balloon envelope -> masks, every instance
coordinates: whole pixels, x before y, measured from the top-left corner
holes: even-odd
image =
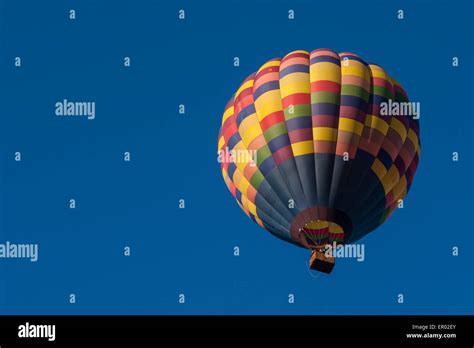
[[[218,139],[218,149],[223,178],[228,188],[242,209],[251,219],[274,235],[288,242],[310,249],[329,243],[350,243],[356,241],[382,224],[401,203],[411,186],[420,156],[419,127],[417,118],[407,114],[405,106],[410,104],[403,88],[378,65],[368,63],[353,53],[339,53],[326,49],[319,49],[312,52],[296,51],[289,53],[282,59],[272,59],[244,81],[225,107]]]

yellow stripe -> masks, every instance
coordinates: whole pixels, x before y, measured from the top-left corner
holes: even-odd
[[[381,118],[377,116],[373,115],[367,115],[365,123],[365,125],[378,130],[378,131],[384,135],[386,135],[388,131],[389,126],[388,123]]]
[[[223,147],[225,143],[225,140],[223,136],[222,135],[219,139],[218,144],[218,150],[221,150]]]
[[[305,227],[312,229],[320,229],[328,227],[328,222],[324,220],[314,220],[316,221],[312,221],[307,224],[306,225]]]
[[[227,171],[224,169],[222,169],[221,172],[224,179],[225,182],[228,177]]]
[[[346,75],[357,76],[362,78],[369,82],[370,82],[370,75],[366,66],[363,64],[361,62],[349,59],[347,63],[349,65],[345,66],[343,61],[345,60],[341,59],[341,74],[342,76]]]
[[[239,190],[243,193],[241,194],[246,197],[247,192],[248,188],[250,185],[250,184],[242,175],[242,180],[240,180],[240,186]]]
[[[280,87],[281,94],[281,98],[284,98],[290,95],[296,94],[299,93],[303,93],[310,94],[310,87],[309,78],[304,82],[300,82],[281,84]]]
[[[234,100],[235,101],[238,96],[239,96],[241,92],[248,88],[253,87],[254,81],[255,80],[251,79],[247,81],[240,86],[235,95]]]
[[[392,190],[394,196],[396,201],[397,200],[400,199],[403,195],[404,191],[406,187],[406,183],[407,183],[405,175],[402,176],[402,177],[397,183]]]
[[[234,177],[231,177],[229,176],[232,181],[236,187],[240,190],[239,185],[240,187],[240,181],[242,177],[242,174],[237,170],[235,170],[233,176]]]
[[[304,141],[292,144],[291,146],[292,148],[293,154],[295,157],[307,154],[310,154],[314,152],[314,148],[313,141],[311,140],[309,141]]]
[[[361,123],[355,120],[348,118],[342,117],[340,118],[339,119],[339,124],[338,128],[339,130],[351,132],[359,135],[359,137],[362,133],[364,125]]]
[[[369,64],[370,69],[373,77],[380,78],[385,79],[383,80],[388,80],[388,75],[385,71],[385,70],[378,66]]]
[[[234,111],[234,107],[232,106],[230,106],[226,111],[225,109],[224,115],[223,113],[222,124],[224,124],[224,123],[229,117],[233,115]]]
[[[308,52],[304,50],[296,50],[294,51],[293,51],[289,53],[285,56],[285,58],[293,54],[302,53],[308,55],[308,59],[309,57],[309,52]],[[301,57],[296,57],[299,58]]]
[[[333,63],[327,62],[319,62],[310,65],[310,76],[311,82],[326,80],[335,82],[340,83],[341,81],[341,70],[339,66]]]
[[[234,176],[233,181],[235,185],[241,192],[244,196],[246,193],[246,188],[248,187],[248,183],[246,186],[245,181],[247,181],[240,171],[238,170],[237,169],[234,173]]]
[[[257,137],[262,134],[261,128],[259,123],[257,123],[250,127],[243,133],[241,133],[241,136],[244,143],[248,145],[249,144]]]
[[[267,92],[263,94],[255,101],[255,105],[259,121],[261,122],[266,116],[277,111],[282,111],[282,107],[280,94],[280,90],[273,90]]]
[[[386,175],[384,178],[382,178],[381,182],[384,189],[385,195],[387,195],[390,191],[390,181]]]
[[[256,74],[256,75],[261,71],[267,68],[272,67],[279,67],[280,65],[280,61],[278,60],[276,61],[271,61],[266,63],[259,68]]]
[[[281,98],[284,98],[290,95],[298,93],[310,93],[309,73],[295,73],[289,74],[280,79]]]
[[[411,127],[408,131],[408,135],[407,135],[409,139],[410,139],[413,144],[416,150],[419,144],[418,141],[418,137]]]
[[[387,173],[382,179],[382,183],[386,195],[390,192],[399,179],[399,175],[398,170],[395,166],[392,166]]]
[[[376,158],[373,163],[371,167],[372,171],[376,174],[379,180],[382,181],[382,179],[388,171],[386,169],[380,160]]]
[[[250,161],[246,161],[250,156],[247,157],[246,155],[242,155],[240,156],[244,158],[242,158],[238,160],[234,160],[234,162],[236,166],[241,173],[243,173],[246,167],[248,166],[249,162]]]
[[[241,197],[242,204],[245,210],[248,211],[249,211],[249,206],[248,202],[250,201],[248,199],[243,193]]]
[[[313,129],[313,140],[332,141],[336,141],[337,137],[337,129],[335,129],[327,127],[316,127],[314,128]]]
[[[251,214],[252,213],[256,218],[257,216],[256,207],[254,203],[252,203],[249,199],[248,201],[248,208]]]
[[[247,192],[249,187],[250,187],[250,183],[245,177],[242,173],[240,168],[237,169],[234,174],[234,179],[233,181],[238,190],[241,192],[242,196],[241,198],[243,206],[254,215],[257,216],[256,213],[256,208],[255,204],[250,201],[247,196]],[[246,166],[246,164],[243,165]]]
[[[257,123],[259,122],[256,113],[253,113],[249,115],[244,119],[242,121],[238,127],[239,132],[240,134],[244,133],[251,127],[255,125],[255,123]]]
[[[407,132],[405,127],[398,119],[394,118],[392,118],[390,126],[392,128],[399,134],[403,142],[405,140],[407,136]]]
[[[233,161],[236,166],[240,172],[242,174],[243,174],[245,169],[250,162],[251,158],[250,154],[245,146],[242,141],[240,141],[235,145],[233,150],[235,150],[237,155],[237,158],[233,158]]]
[[[399,171],[395,165],[392,165],[387,174],[387,175],[390,179],[391,185],[390,189],[392,189],[395,184],[399,181],[400,177]]]
[[[331,222],[329,222],[329,231],[332,233],[339,233],[343,232],[343,231],[342,227],[335,223]]]

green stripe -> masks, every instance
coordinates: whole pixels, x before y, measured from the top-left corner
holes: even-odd
[[[315,92],[311,93],[311,102],[312,104],[321,103],[330,103],[338,105],[340,104],[340,94],[338,93],[329,92],[325,91],[318,91],[320,92]]]
[[[267,145],[263,145],[258,151],[257,149],[257,166],[260,166],[263,161],[270,156],[271,156],[271,152]]]
[[[277,137],[288,132],[285,122],[279,122],[266,130],[264,135],[266,140],[268,142]]]
[[[401,93],[400,92],[396,92],[396,101],[401,102],[408,101],[408,98],[407,98]]]
[[[289,120],[293,118],[305,116],[311,116],[311,105],[309,104],[302,104],[298,105],[294,105],[293,108],[293,113],[290,113],[290,108],[292,107],[289,107],[284,110],[285,120]]]
[[[265,178],[264,178],[262,173],[259,170],[255,172],[250,181],[251,185],[256,189],[258,189],[261,184]]]
[[[345,95],[362,97],[364,100],[368,100],[370,95],[370,93],[360,86],[348,84],[344,84],[341,88],[341,95]]]
[[[374,85],[373,87],[373,91],[375,95],[382,96],[386,98],[387,99],[393,99],[393,93],[388,89],[382,86],[378,86]]]

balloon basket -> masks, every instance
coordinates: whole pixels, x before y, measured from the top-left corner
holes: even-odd
[[[317,271],[329,274],[330,273],[331,273],[334,267],[335,263],[335,258],[330,256],[330,257],[326,256],[324,250],[313,249],[310,259],[310,268]]]

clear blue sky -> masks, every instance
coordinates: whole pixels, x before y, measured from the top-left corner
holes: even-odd
[[[162,3],[157,1],[0,1],[0,242],[39,243],[39,260],[35,264],[25,260],[0,259],[0,313],[15,314],[457,314],[473,314],[473,184],[472,180],[473,54],[472,5],[467,1],[400,1],[396,4],[378,1],[188,1]],[[309,252],[278,240],[249,220],[241,211],[225,187],[216,158],[217,137],[224,105],[243,79],[272,57],[280,57],[295,49],[311,50],[322,47],[356,53],[366,60],[380,64],[403,85],[412,100],[421,102],[421,161],[404,209],[395,212],[388,222],[360,242],[365,243],[366,261],[339,260],[331,276],[309,274],[306,264]],[[96,120],[58,118],[54,114],[54,104],[61,99],[96,101]],[[180,7],[186,10],[186,21],[177,21]],[[131,68],[123,68],[124,56],[131,56]],[[131,163],[122,161],[124,151],[131,151]],[[186,115],[178,115],[178,104],[186,104]],[[70,8],[76,9],[76,20],[67,19]],[[123,257],[123,247],[131,246],[131,257]],[[295,11],[295,21],[286,19],[289,8]],[[404,9],[405,20],[397,20],[397,9]],[[452,56],[459,57],[460,67],[452,68]],[[459,163],[450,160],[454,150],[460,153]],[[22,152],[22,162],[13,161],[15,151]],[[180,292],[186,295],[186,304],[177,303]],[[77,208],[68,209],[68,201],[76,198]],[[240,246],[240,257],[233,257],[233,246]],[[70,293],[76,294],[76,304],[67,303]],[[22,68],[13,66],[16,57],[21,56]],[[186,209],[177,208],[181,197],[186,200]],[[459,246],[459,256],[452,257],[452,246]],[[404,304],[397,304],[397,294],[404,294]],[[295,304],[288,304],[289,293],[295,294]],[[232,65],[235,56],[240,57],[240,68]]]

